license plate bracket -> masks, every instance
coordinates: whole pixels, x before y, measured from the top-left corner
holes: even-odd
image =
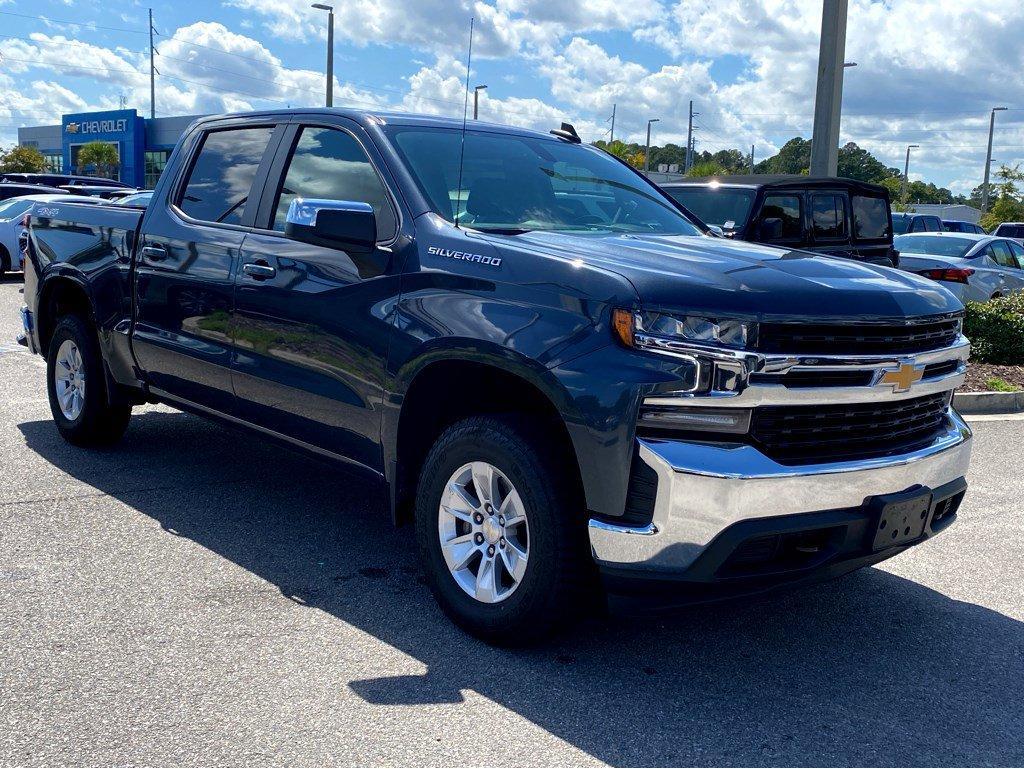
[[[932,494],[929,489],[918,489],[902,493],[875,497],[874,504],[880,509],[875,519],[874,536],[872,548],[876,552],[887,548],[899,546],[919,539],[923,536],[931,508]]]

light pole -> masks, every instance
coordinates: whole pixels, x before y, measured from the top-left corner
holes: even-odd
[[[474,98],[473,119],[478,120],[479,104],[479,95],[481,91],[486,89],[489,87],[486,85],[478,85],[474,87]]]
[[[809,176],[833,176],[837,174],[839,130],[845,58],[848,0],[824,0],[818,62]]]
[[[901,202],[905,204],[909,193],[909,162],[911,149],[920,147],[920,145],[912,144],[907,146],[904,172],[903,187],[901,195]]]
[[[333,107],[333,48],[334,26],[334,11],[333,6],[320,3],[314,3],[311,8],[328,11],[327,59],[326,68],[326,107]]]
[[[644,164],[644,172],[647,173],[650,167],[650,153],[651,131],[651,125],[656,122],[660,122],[660,119],[650,119],[647,121],[646,144]]]
[[[990,121],[983,186],[981,210],[983,214],[987,212],[990,192],[990,169],[992,161],[992,147],[993,141],[995,113],[998,111],[1005,111],[1007,107],[995,107],[991,109],[990,117]]]

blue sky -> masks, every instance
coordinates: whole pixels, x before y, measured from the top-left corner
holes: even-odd
[[[337,3],[336,104],[459,114],[461,110],[469,19],[475,16],[477,33],[472,82],[488,84],[480,112],[485,119],[543,128],[571,119],[587,141],[606,136],[612,105],[617,104],[616,136],[640,140],[647,118],[658,117],[654,143],[685,142],[687,102],[696,101],[698,148],[751,147],[761,159],[794,135],[810,136],[821,0],[716,0],[703,3],[659,0],[348,0]],[[917,144],[910,174],[965,192],[981,181],[989,108],[996,105],[1011,107],[999,115],[994,157],[1009,164],[1024,160],[1024,64],[1024,3],[990,0],[982,8],[951,0],[850,0],[847,57],[859,65],[846,73],[842,141],[857,141],[890,165],[901,166],[906,144]],[[322,99],[325,13],[293,0],[212,0],[206,4],[153,2],[158,48],[157,113],[181,114],[320,103]],[[0,1],[0,144],[14,143],[17,126],[59,121],[62,112],[117,107],[122,95],[130,106],[148,114],[147,6],[123,0]]]

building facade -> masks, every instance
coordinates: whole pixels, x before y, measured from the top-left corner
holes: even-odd
[[[53,173],[84,173],[99,176],[98,169],[79,166],[78,153],[82,146],[90,142],[98,141],[110,144],[116,148],[119,160],[116,169],[108,175],[134,187],[152,189],[164,168],[172,150],[189,125],[199,116],[183,116],[148,119],[139,116],[134,109],[63,115],[61,124],[18,128],[18,144],[37,148],[47,160],[47,171]]]

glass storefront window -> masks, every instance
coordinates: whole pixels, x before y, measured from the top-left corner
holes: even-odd
[[[147,189],[154,189],[158,180],[166,165],[170,154],[170,150],[159,150],[157,151],[145,151],[144,156],[145,167],[144,186]]]

